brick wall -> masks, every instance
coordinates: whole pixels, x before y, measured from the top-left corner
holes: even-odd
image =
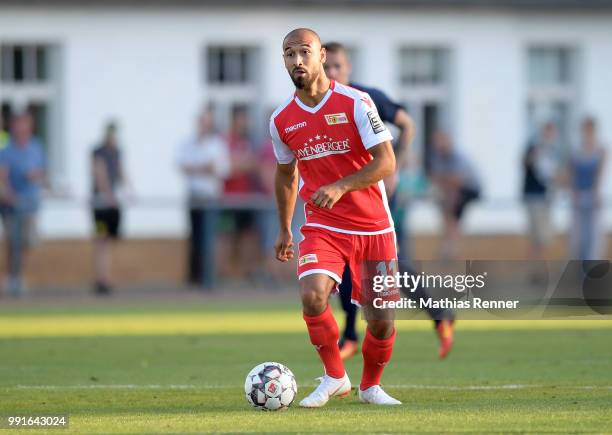
[[[165,239],[133,239],[119,242],[115,246],[113,268],[116,284],[128,286],[149,285],[177,285],[183,282],[187,254],[185,241]],[[92,245],[90,240],[52,240],[41,243],[29,256],[27,268],[27,282],[32,287],[79,287],[88,286],[92,280]],[[481,259],[517,260],[526,258],[528,251],[528,240],[524,237],[512,235],[497,235],[493,236],[470,236],[463,239],[461,254],[462,258]],[[412,248],[416,259],[426,260],[435,259],[438,247],[438,238],[433,236],[420,236],[413,240]],[[547,256],[550,259],[565,259],[567,254],[565,237],[558,237],[553,244]],[[281,269],[287,280],[294,277],[295,265],[287,265]],[[608,248],[608,259],[612,251]],[[5,270],[3,260],[1,270]]]

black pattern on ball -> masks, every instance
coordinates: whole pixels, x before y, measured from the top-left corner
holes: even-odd
[[[271,411],[285,409],[291,405],[295,398],[297,393],[297,386],[293,373],[284,365],[277,363],[270,362],[257,365],[249,374],[245,382],[245,393],[248,402],[257,409]]]

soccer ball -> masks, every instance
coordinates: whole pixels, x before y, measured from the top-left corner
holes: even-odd
[[[295,377],[291,371],[287,367],[282,364],[274,362],[265,362],[254,367],[249,373],[246,378],[245,385],[245,393],[247,401],[258,410],[274,411],[288,408],[294,400],[297,394],[297,386]]]

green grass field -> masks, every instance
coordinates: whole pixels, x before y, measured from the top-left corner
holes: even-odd
[[[285,412],[267,413],[254,411],[248,406],[241,389],[247,372],[258,363],[272,359],[287,364],[297,376],[300,399],[312,389],[322,369],[306,335],[298,307],[286,304],[232,307],[218,303],[210,305],[88,306],[81,308],[0,309],[0,415],[69,414],[70,430],[50,433],[269,432],[301,433],[362,432],[368,433],[443,432],[570,432],[601,433],[612,432],[612,321],[467,321],[458,323],[455,348],[447,361],[437,360],[435,335],[427,321],[401,321],[393,359],[382,378],[388,391],[404,402],[403,406],[384,409],[361,404],[353,397],[331,401],[325,409],[306,410],[293,406]],[[360,376],[360,358],[350,362],[346,369],[356,385]]]

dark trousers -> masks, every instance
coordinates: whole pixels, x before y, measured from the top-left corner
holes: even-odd
[[[190,228],[189,255],[188,283],[208,289],[214,288],[215,284],[215,233],[217,225],[218,215],[218,210],[214,208],[200,208],[190,207],[189,212]]]
[[[201,241],[203,237],[204,228],[203,227],[203,210],[190,208],[189,212],[190,230],[190,234],[188,250],[189,255],[187,280],[189,284],[196,285],[200,285],[203,272],[203,267],[204,247]]]

